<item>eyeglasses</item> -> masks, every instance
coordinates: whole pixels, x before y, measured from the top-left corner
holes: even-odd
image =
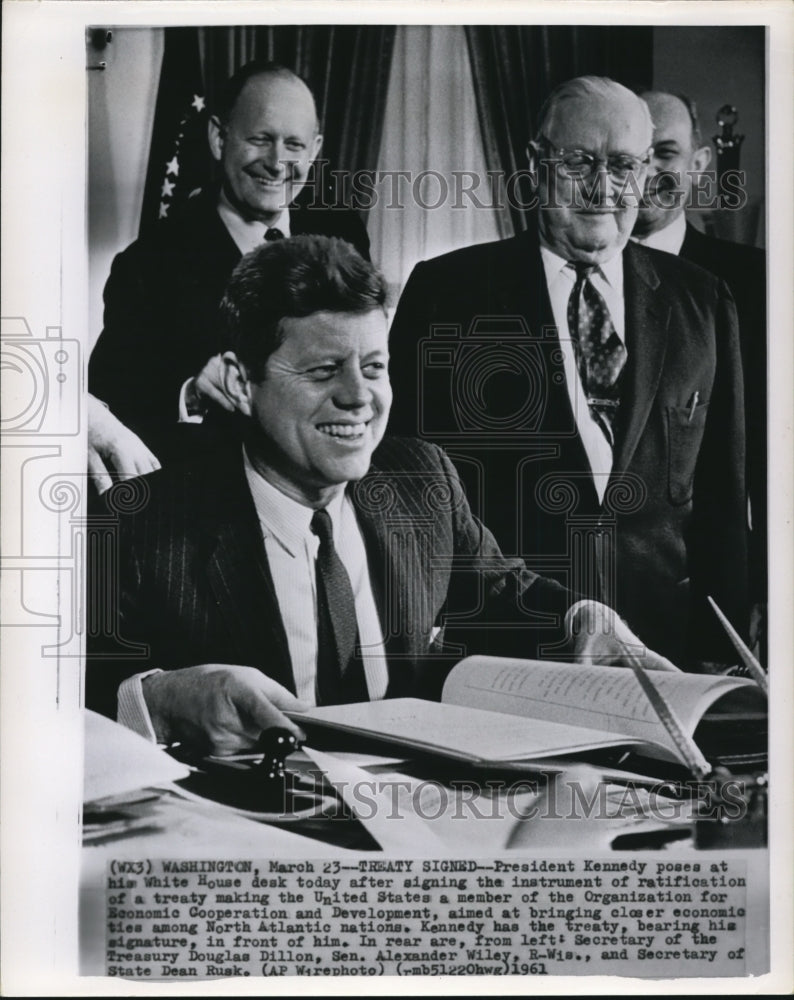
[[[603,160],[584,150],[578,149],[567,149],[556,147],[542,134],[540,140],[551,154],[549,158],[557,162],[562,173],[566,176],[573,179],[588,180],[604,165],[611,178],[624,182],[631,174],[638,173],[649,164],[652,151],[652,147],[648,149],[644,158],[625,153],[612,154]]]

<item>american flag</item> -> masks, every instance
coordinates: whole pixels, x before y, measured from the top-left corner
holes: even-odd
[[[151,146],[140,223],[141,235],[159,221],[177,214],[182,204],[209,183],[211,175],[211,160],[207,143],[207,126],[208,114],[199,53],[198,28],[166,28],[162,66],[153,126]]]

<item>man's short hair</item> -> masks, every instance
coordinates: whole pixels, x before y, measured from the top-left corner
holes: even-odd
[[[311,89],[303,78],[287,67],[274,61],[258,58],[248,62],[238,69],[229,79],[223,87],[216,103],[215,113],[222,123],[226,123],[243,89],[248,81],[254,77],[261,76],[287,80],[303,84],[311,94]]]
[[[687,110],[690,119],[692,131],[692,141],[693,149],[699,148],[702,144],[702,134],[696,105],[694,101],[686,95],[681,93],[675,93],[674,96],[680,100]]]
[[[684,106],[688,114],[691,125],[692,149],[698,149],[702,144],[702,134],[696,102],[687,95],[683,93],[667,91],[660,91],[649,89],[639,91],[640,98],[644,99],[650,95],[659,95],[672,97],[680,101]]]
[[[553,90],[540,109],[535,136],[538,142],[550,127],[550,123],[557,113],[564,114],[558,107],[569,100],[596,97],[606,99],[617,97],[634,99],[642,106],[647,120],[650,146],[653,128],[650,113],[645,103],[632,91],[610,78],[593,76],[582,76],[564,82]]]
[[[387,286],[384,278],[370,262],[364,260],[352,245],[338,238],[315,235],[303,235],[265,243],[242,258],[231,275],[220,307],[227,349],[232,350],[246,367],[251,378],[257,380],[263,378],[267,359],[284,341],[283,320],[288,317],[303,317],[322,311],[361,314],[377,309],[385,310]]]

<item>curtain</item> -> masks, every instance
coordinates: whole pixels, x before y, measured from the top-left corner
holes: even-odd
[[[501,228],[498,201],[490,195],[463,27],[448,25],[398,27],[385,112],[375,202],[370,209],[368,223],[373,259],[378,262],[389,283],[393,303],[416,262],[466,245],[495,240],[509,233],[510,219],[506,216],[507,232]]]
[[[626,26],[467,26],[465,30],[471,62],[478,111],[488,169],[503,171],[508,178],[527,168],[525,149],[536,128],[538,112],[550,91],[565,80],[584,74],[607,76],[633,89],[651,87],[653,74],[653,28]],[[527,203],[531,194],[526,177],[522,177],[508,203],[513,226],[518,232],[526,228],[526,214],[521,205]]]
[[[395,30],[389,26],[313,26],[166,28],[163,59],[141,221],[141,232],[176,209],[179,202],[210,181],[213,167],[206,140],[207,107],[212,108],[230,75],[252,58],[263,58],[283,64],[305,79],[315,95],[324,141],[318,166],[319,171],[300,195],[308,200],[316,196],[316,187],[326,191],[331,202],[343,199],[344,187],[332,181],[331,169],[347,174],[377,166]]]
[[[304,78],[314,93],[324,141],[320,157],[331,169],[348,172],[375,168],[379,152],[395,31],[393,26],[309,25],[266,27],[211,27],[198,30],[208,97],[212,107],[225,82],[235,70],[253,58],[265,58],[286,66]]]

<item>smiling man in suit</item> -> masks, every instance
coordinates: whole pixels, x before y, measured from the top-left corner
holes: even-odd
[[[353,210],[299,198],[322,144],[314,98],[307,85],[289,69],[258,59],[243,66],[230,80],[209,123],[209,150],[219,169],[219,185],[192,198],[178,217],[165,219],[115,258],[105,289],[104,327],[89,361],[89,392],[106,406],[89,403],[89,468],[100,491],[110,485],[108,470],[131,475],[143,473],[182,454],[188,446],[200,452],[216,442],[224,422],[213,419],[234,409],[224,391],[218,308],[226,282],[241,256],[265,241],[307,232],[344,238],[368,258],[369,240],[363,225]]]
[[[646,643],[688,668],[733,656],[705,600],[711,594],[742,631],[747,626],[743,392],[734,302],[722,282],[676,257],[629,244],[651,151],[652,123],[646,104],[623,86],[604,78],[582,77],[561,85],[548,99],[528,153],[537,181],[537,209],[528,217],[529,229],[512,239],[466,248],[416,266],[403,292],[391,330],[392,379],[398,391],[390,430],[417,434],[449,448],[478,513],[493,526],[503,551],[517,553],[573,588],[613,605]]]
[[[223,305],[229,348],[223,354],[225,392],[234,403],[241,436],[236,448],[116,486],[107,496],[109,513],[117,516],[115,546],[91,580],[86,704],[161,742],[179,741],[224,754],[253,745],[262,730],[277,725],[298,728],[281,713],[310,705],[438,693],[447,668],[469,652],[531,656],[543,653],[619,665],[638,654],[650,668],[671,669],[670,663],[641,646],[629,628],[599,603],[577,600],[567,589],[528,570],[519,559],[504,559],[490,532],[473,518],[454,468],[440,449],[419,441],[383,438],[391,404],[384,280],[346,242],[320,237],[297,237],[263,247],[244,258],[232,276]],[[108,514],[97,525],[107,532]]]

